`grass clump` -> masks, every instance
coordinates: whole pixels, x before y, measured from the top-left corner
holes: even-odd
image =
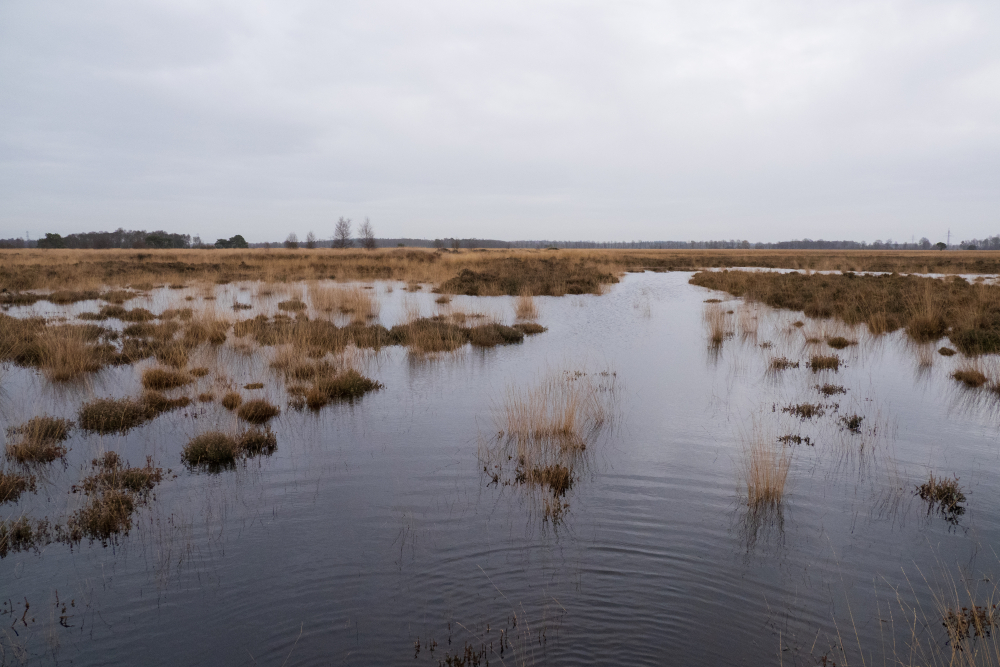
[[[526,335],[535,335],[547,331],[547,328],[534,322],[521,322],[513,325],[512,328]]]
[[[841,416],[839,420],[842,428],[855,434],[861,434],[861,425],[865,417],[855,414],[849,415]]]
[[[116,452],[108,452],[92,461],[93,473],[83,480],[80,488],[87,497],[85,505],[70,516],[60,538],[70,543],[79,542],[86,538],[91,541],[100,540],[105,545],[120,534],[128,534],[132,524],[132,516],[138,506],[146,502],[151,491],[163,479],[163,470],[153,466],[151,457],[147,457],[145,467],[131,468]]]
[[[538,318],[538,309],[529,287],[525,285],[516,299],[515,308],[516,318],[520,320],[533,320]]]
[[[810,446],[814,446],[815,444],[808,435],[804,437],[796,434],[789,434],[778,437],[777,442],[784,444],[804,444]]]
[[[835,336],[826,339],[826,341],[829,346],[835,349],[844,349],[857,343],[857,341],[850,340],[841,336]]]
[[[268,428],[263,429],[250,429],[237,436],[217,431],[205,433],[195,437],[186,445],[182,453],[182,460],[190,466],[204,466],[210,469],[218,469],[234,465],[238,458],[272,454],[277,448],[276,435]]]
[[[9,553],[29,550],[51,542],[51,534],[47,520],[40,520],[33,523],[27,516],[22,516],[16,519],[0,521],[0,558],[6,557]]]
[[[790,449],[783,447],[778,447],[758,434],[754,434],[743,443],[741,462],[741,476],[745,487],[748,506],[754,509],[778,506],[782,501],[791,461]]]
[[[190,369],[189,373],[194,377],[200,378],[209,375],[210,369],[203,367],[198,367]]]
[[[280,414],[280,409],[265,399],[254,399],[241,404],[237,410],[237,415],[245,421],[255,424],[263,424]]]
[[[264,385],[262,382],[255,382],[253,383],[248,383],[244,385],[244,389],[248,390],[252,390],[263,389]]]
[[[946,347],[942,347],[937,351],[943,356],[949,357],[956,354],[956,350]]]
[[[987,377],[978,369],[970,367],[966,367],[957,370],[952,373],[952,377],[966,386],[970,388],[978,388],[984,385],[987,381]]]
[[[66,440],[73,425],[72,421],[43,415],[33,418],[21,425],[7,429],[7,435],[15,437],[15,441],[6,445],[6,454],[9,459],[22,463],[48,463],[65,456],[67,449],[59,443]]]
[[[16,473],[0,470],[0,504],[7,502],[16,502],[24,492],[35,492],[36,488],[36,479],[33,475],[29,475],[21,473]]]
[[[823,416],[826,411],[826,406],[819,404],[802,403],[800,404],[787,406],[782,408],[782,412],[794,415],[804,421],[810,419]]]
[[[114,399],[110,398],[96,399],[81,406],[78,416],[78,422],[81,428],[103,434],[116,433],[124,433],[153,419],[164,412],[187,406],[192,401],[186,396],[172,399],[156,391],[147,391],[139,399],[127,398]]]
[[[835,355],[812,355],[810,361],[809,366],[814,373],[823,370],[829,370],[838,371],[840,366],[840,358]]]
[[[549,489],[554,496],[564,496],[568,490],[572,487],[573,479],[570,469],[566,465],[553,464],[542,467],[535,467],[525,471],[518,471],[516,478],[519,483],[534,484]]]
[[[792,368],[799,368],[801,362],[791,360],[783,356],[781,357],[772,357],[769,364],[769,369],[772,371],[780,371]]]
[[[931,473],[927,481],[916,487],[916,493],[920,498],[928,503],[928,514],[935,510],[952,523],[957,523],[959,517],[965,512],[965,507],[961,504],[966,501],[966,496],[961,490],[958,477],[952,479],[936,477]]]
[[[841,394],[846,394],[847,390],[843,386],[827,383],[820,385],[816,385],[816,389],[825,396],[829,397],[829,396]]]
[[[221,403],[227,410],[234,410],[240,406],[243,400],[241,395],[236,392],[228,392],[222,397]]]
[[[190,375],[182,372],[159,368],[152,368],[144,371],[142,375],[142,384],[145,389],[163,390],[177,388],[191,383],[193,379]]]
[[[306,405],[316,411],[334,400],[343,400],[352,401],[362,397],[367,393],[381,389],[384,385],[363,375],[355,369],[348,369],[339,373],[323,372],[318,373],[313,387],[306,391],[305,397]]]

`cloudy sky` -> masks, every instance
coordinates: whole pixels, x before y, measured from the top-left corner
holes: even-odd
[[[1000,2],[766,1],[444,2],[197,0],[48,1],[0,1],[0,237],[117,228],[161,228],[213,238],[241,233],[252,241],[282,239],[291,231],[330,237],[336,217],[370,218],[379,236],[626,240],[737,238],[942,239],[950,227],[954,240],[1000,233]]]

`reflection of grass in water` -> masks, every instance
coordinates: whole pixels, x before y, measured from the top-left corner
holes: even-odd
[[[538,309],[530,289],[526,286],[517,297],[515,303],[515,308],[516,318],[520,320],[533,320],[538,318]]]

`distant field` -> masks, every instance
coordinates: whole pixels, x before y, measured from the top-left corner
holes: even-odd
[[[256,249],[237,250],[0,250],[0,290],[15,292],[40,289],[95,289],[104,286],[145,288],[160,284],[183,284],[187,282],[225,283],[241,280],[276,282],[322,279],[349,281],[386,279],[435,284],[442,292],[474,295],[519,294],[526,290],[536,295],[552,295],[599,292],[602,284],[614,283],[623,272],[650,270],[663,271],[746,266],[814,270],[891,271],[914,273],[1000,273],[1000,251],[848,251],[690,250],[483,250],[440,251],[398,248],[372,251]]]

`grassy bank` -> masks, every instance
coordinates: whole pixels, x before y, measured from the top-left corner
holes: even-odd
[[[758,273],[740,271],[698,272],[691,280],[693,284],[723,291],[777,308],[802,311],[809,317],[833,317],[852,325],[864,323],[874,335],[903,328],[912,339],[919,342],[932,342],[947,336],[958,349],[967,354],[1000,353],[1000,286],[971,283],[957,276],[943,281],[913,276],[887,275],[880,276]]]
[[[181,285],[193,282],[225,283],[240,280],[279,282],[320,279],[361,280],[388,279],[436,284],[446,293],[489,295],[551,295],[598,292],[601,284],[614,283],[623,272],[649,270],[690,270],[744,266],[820,270],[959,273],[1000,273],[1000,252],[875,251],[674,250],[479,250],[439,251],[400,248],[371,251],[322,249],[310,250],[263,249],[240,250],[0,250],[0,290],[13,293],[29,290],[94,290],[103,286],[140,288],[163,284]]]

